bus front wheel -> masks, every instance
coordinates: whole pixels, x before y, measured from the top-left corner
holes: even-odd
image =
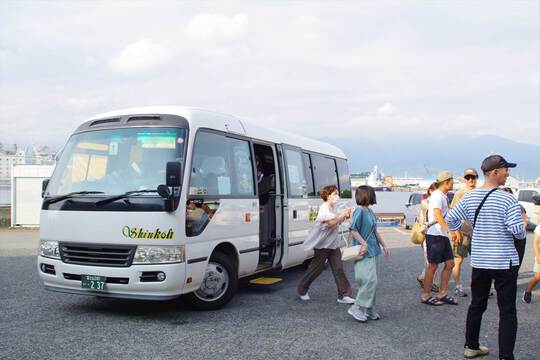
[[[233,298],[238,286],[237,264],[228,256],[219,252],[212,255],[208,263],[205,275],[200,288],[194,292],[186,295],[186,299],[190,305],[197,309],[204,310],[213,310],[221,308],[227,304]]]

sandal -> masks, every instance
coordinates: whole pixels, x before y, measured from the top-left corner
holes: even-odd
[[[426,299],[421,299],[421,303],[424,304],[434,306],[440,306],[444,304],[443,302],[433,297],[430,297]]]
[[[454,298],[447,295],[446,295],[441,298],[436,299],[444,303],[451,305],[457,305],[459,304]]]

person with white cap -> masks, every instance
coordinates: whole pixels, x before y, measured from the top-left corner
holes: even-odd
[[[453,269],[453,276],[455,283],[455,288],[454,292],[456,296],[462,297],[466,297],[467,293],[463,289],[461,282],[461,269],[464,259],[468,256],[470,249],[470,226],[468,226],[466,230],[462,228],[462,240],[461,244],[453,243],[452,249],[453,247],[454,261],[455,265]],[[470,191],[476,188],[478,176],[476,169],[472,168],[467,168],[464,172],[464,179],[466,186],[456,192],[449,208],[454,208],[464,196],[466,194]],[[465,229],[465,226],[461,227]]]
[[[448,171],[442,171],[436,176],[437,190],[433,191],[429,202],[428,215],[428,228],[425,238],[428,263],[426,269],[423,293],[421,299],[422,304],[437,306],[445,304],[456,305],[458,304],[456,300],[448,295],[448,284],[454,265],[454,259],[450,242],[447,231],[448,227],[445,217],[449,209],[447,194],[453,187],[454,182],[452,173]],[[436,270],[441,263],[445,263],[441,276],[440,288],[436,297],[431,296],[431,288]]]
[[[485,179],[484,186],[469,192],[448,214],[447,219],[451,236],[456,243],[461,243],[461,233],[455,231],[462,227],[463,221],[467,221],[473,225],[471,245],[471,291],[472,299],[467,313],[464,356],[470,358],[489,354],[488,348],[479,344],[479,339],[482,317],[487,307],[491,285],[493,281],[497,292],[497,302],[499,309],[499,330],[498,334],[499,350],[499,359],[512,360],[517,331],[516,297],[517,293],[517,280],[520,261],[515,242],[522,241],[525,237],[525,228],[518,201],[513,195],[498,189],[504,184],[509,175],[509,168],[517,167],[515,163],[509,163],[501,155],[491,155],[484,159],[481,166]]]

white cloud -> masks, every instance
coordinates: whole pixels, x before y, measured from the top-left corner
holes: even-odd
[[[320,21],[317,17],[310,15],[300,15],[296,20],[296,24],[301,27],[312,28],[312,27],[320,25]]]
[[[378,108],[377,109],[377,114],[380,115],[391,115],[395,113],[395,107],[393,104],[389,103],[386,103]]]
[[[239,37],[245,30],[248,24],[248,19],[246,15],[242,14],[238,14],[230,17],[205,13],[202,13],[197,15],[189,21],[186,32],[189,37],[196,40],[230,40]]]
[[[539,143],[540,131],[538,99],[540,95],[539,58],[540,53],[538,3],[528,3],[515,7],[502,3],[485,3],[454,8],[445,3],[430,7],[414,1],[406,5],[385,6],[377,3],[345,3],[340,6],[323,2],[259,2],[255,3],[139,2],[132,7],[120,2],[95,3],[77,2],[70,5],[52,3],[45,7],[37,3],[0,2],[0,13],[7,14],[0,25],[0,86],[0,139],[26,138],[32,130],[43,143],[58,137],[56,128],[68,130],[90,115],[118,108],[155,104],[181,104],[217,110],[313,137],[328,133],[336,137],[350,137],[360,133],[399,134],[417,133],[420,128],[427,135],[438,134],[442,125],[450,133],[462,132],[462,126],[472,133],[506,136],[519,141]],[[17,128],[4,127],[16,118]],[[380,27],[389,17],[395,20]],[[486,10],[491,21],[484,21]],[[504,15],[513,7],[512,16]]]
[[[109,63],[109,68],[113,71],[125,75],[130,75],[146,73],[156,70],[169,62],[172,57],[172,50],[160,44],[154,42],[150,39],[142,39],[134,43],[128,45],[118,54],[113,57]]]
[[[67,105],[76,111],[80,111],[93,110],[97,112],[100,105],[104,104],[104,99],[96,97],[70,97],[66,99]]]

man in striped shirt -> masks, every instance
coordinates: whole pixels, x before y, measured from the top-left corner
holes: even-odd
[[[461,233],[454,231],[461,227],[463,221],[469,221],[474,227],[471,243],[471,256],[472,274],[471,287],[472,297],[467,316],[465,350],[464,357],[471,358],[488,354],[488,348],[479,345],[479,335],[483,313],[486,309],[492,281],[495,282],[499,312],[499,359],[514,359],[513,353],[517,330],[516,297],[519,259],[513,239],[525,239],[525,231],[519,205],[514,196],[497,188],[505,183],[509,173],[508,168],[514,168],[516,164],[507,162],[501,155],[493,155],[484,159],[481,167],[486,181],[483,186],[468,193],[448,214],[446,219],[452,240],[457,244],[461,243]]]

